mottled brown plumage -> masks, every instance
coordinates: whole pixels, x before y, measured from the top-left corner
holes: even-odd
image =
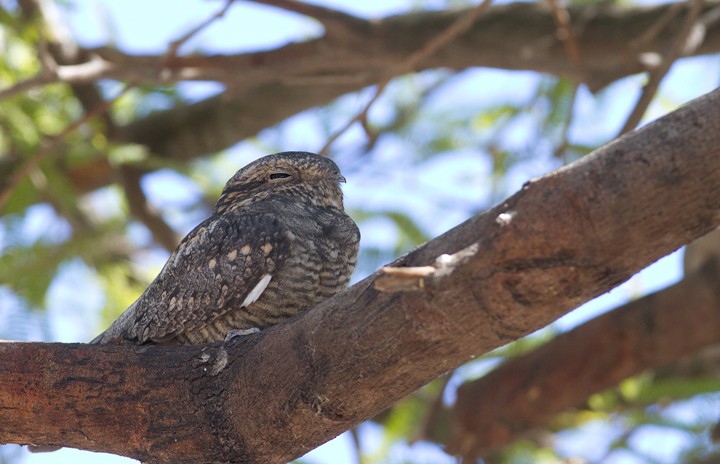
[[[277,323],[302,311],[337,293],[346,286],[355,265],[359,238],[358,227],[344,212],[342,192],[338,183],[345,181],[334,162],[314,154],[301,152],[285,152],[264,157],[239,170],[227,183],[216,205],[214,213],[186,236],[147,290],[93,343],[136,343],[189,344],[221,341],[233,329],[261,329]]]

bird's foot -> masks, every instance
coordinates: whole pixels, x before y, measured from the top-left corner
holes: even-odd
[[[229,331],[224,339],[224,343],[227,343],[233,339],[237,337],[242,337],[246,336],[260,332],[260,328],[255,327],[247,329],[234,329]]]

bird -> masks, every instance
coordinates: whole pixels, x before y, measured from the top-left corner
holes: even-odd
[[[346,181],[332,159],[307,152],[282,152],[260,158],[242,168],[228,180],[209,218],[202,222],[185,237],[149,286],[106,330],[90,342],[94,344],[137,344],[185,345],[223,341],[235,335],[246,335],[279,323],[338,293],[347,286],[356,263],[360,234],[358,227],[345,211],[340,184]]]

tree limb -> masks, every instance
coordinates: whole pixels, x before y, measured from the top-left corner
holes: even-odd
[[[114,103],[134,86],[130,84],[125,86],[115,97],[109,100],[105,101],[100,105],[74,121],[63,129],[63,131],[48,141],[35,153],[12,172],[0,191],[0,213],[3,210],[9,198],[13,191],[22,179],[28,175],[34,169],[36,169],[39,163],[53,152],[52,149],[61,143],[66,136],[94,118],[102,115],[109,110]]]
[[[120,454],[158,463],[223,462],[287,462],[374,415],[427,382],[472,358],[544,326],[578,305],[613,288],[650,263],[720,224],[720,91],[716,91],[641,129],[629,134],[569,166],[525,185],[523,189],[499,206],[474,217],[391,264],[395,267],[434,266],[417,291],[380,292],[375,289],[376,274],[300,316],[234,343],[199,346],[164,347],[158,346],[130,347],[32,343],[0,343],[0,442],[71,446]]]
[[[45,55],[48,69],[58,70],[58,66],[74,65],[79,63],[97,61],[96,57],[90,56],[76,44],[69,29],[60,16],[55,5],[51,2],[39,3],[35,0],[27,0],[20,5],[25,14],[40,13],[45,23],[44,28],[51,37],[46,50],[41,56]],[[143,172],[133,166],[121,164],[114,169],[116,176],[123,188],[130,212],[147,227],[156,242],[172,253],[180,241],[177,235],[158,212],[149,205],[140,184]],[[107,104],[95,82],[70,84],[73,92],[87,114],[93,114],[97,108]],[[216,20],[222,17],[232,4],[232,0],[227,0],[226,5],[212,16],[170,44],[166,56],[174,56],[182,45],[196,34]],[[104,111],[97,116],[103,121],[106,136],[111,139],[117,138],[118,126],[109,111]],[[5,200],[0,192],[0,211]],[[133,85],[129,83],[123,93],[127,92]],[[102,158],[103,162],[107,162],[107,158]]]
[[[328,36],[287,45],[271,50],[237,54],[170,56],[166,54],[132,55],[107,47],[86,50],[89,62],[58,67],[57,78],[67,83],[84,82],[105,78],[120,80],[137,79],[139,83],[166,84],[183,80],[214,81],[224,83],[238,95],[275,82],[301,87],[317,78],[327,82],[355,82],[359,89],[363,82],[374,82],[396,64],[417,51],[418,44],[428,43],[458,19],[472,13],[472,8],[412,13],[373,20],[363,20],[339,13],[332,20],[346,25],[343,37]],[[572,6],[566,9],[575,28],[576,47],[584,52],[579,64],[567,58],[564,39],[558,37],[552,11],[540,4],[516,3],[496,6],[483,15],[468,32],[458,37],[454,44],[419,64],[418,70],[442,67],[456,69],[480,66],[504,69],[537,71],[571,78],[596,90],[622,77],[647,70],[641,55],[647,53],[665,54],[683,26],[684,15],[676,15],[663,22],[668,9],[686,10],[688,6],[682,1],[680,9],[674,3],[651,7]],[[711,21],[705,24],[707,34],[692,54],[707,54],[720,50],[720,23]],[[719,6],[717,0],[707,2],[701,12],[706,13]],[[644,33],[660,22],[663,27],[650,36]]]
[[[720,294],[716,285],[720,280],[720,263],[714,261],[701,271],[668,288],[629,303],[556,337],[545,345],[525,355],[512,359],[478,380],[464,384],[458,390],[456,403],[452,408],[454,431],[447,448],[449,452],[472,460],[516,439],[528,430],[548,424],[554,416],[587,400],[591,395],[616,385],[622,380],[650,369],[664,366],[720,342]]]
[[[178,57],[169,64],[166,55],[148,56],[129,56],[106,48],[91,51],[127,71],[114,77],[122,79],[141,74],[145,82],[153,82],[163,68],[195,70],[188,74],[226,83],[230,92],[196,103],[154,113],[125,127],[117,141],[147,145],[153,155],[177,161],[193,159],[219,151],[309,108],[326,104],[342,95],[379,82],[387,72],[416,50],[419,43],[431,40],[467,10],[446,12],[428,12],[391,17],[367,23],[360,44],[349,41],[330,41],[323,38],[288,45],[275,50],[236,55],[196,56]],[[418,70],[441,67],[456,69],[481,66],[509,69],[527,69],[568,76],[597,89],[619,78],[647,70],[639,56],[644,53],[664,53],[676,38],[685,18],[682,14],[671,15],[654,34],[648,37],[644,33],[662,20],[668,10],[685,11],[686,5],[668,4],[648,8],[568,7],[575,29],[575,41],[582,52],[583,63],[579,66],[567,59],[564,42],[556,38],[557,29],[551,13],[541,6],[523,3],[495,6],[479,18],[469,32],[457,38],[453,45],[421,62]],[[112,182],[112,176],[85,175],[84,168],[95,173],[110,172],[102,158],[69,171],[69,178],[77,188],[91,190]],[[694,50],[694,54],[716,53],[720,48],[720,21],[707,21],[704,41]],[[703,13],[719,7],[717,1],[707,1]],[[364,30],[355,24],[352,30]]]
[[[247,0],[254,3],[267,5],[287,11],[293,12],[313,18],[322,24],[325,30],[325,35],[334,39],[344,40],[353,33],[353,29],[357,28],[361,29],[365,27],[366,21],[362,19],[343,12],[339,10],[305,2],[293,0]]]
[[[444,30],[439,33],[428,42],[416,50],[401,62],[391,68],[377,84],[374,94],[359,112],[331,135],[317,154],[325,155],[333,143],[357,122],[361,122],[366,126],[368,113],[373,104],[378,100],[391,80],[398,75],[408,73],[421,66],[423,61],[450,44],[470,29],[477,19],[481,15],[490,7],[492,0],[485,0],[469,11],[467,15],[459,17]]]
[[[686,47],[694,29],[697,34],[703,35],[704,31],[698,20],[701,11],[704,4],[704,0],[691,0],[687,16],[683,25],[678,33],[678,36],[672,46],[665,54],[658,57],[660,61],[649,74],[648,81],[643,87],[641,95],[631,113],[620,131],[619,136],[637,127],[659,88],[661,81],[670,70],[672,66],[688,47]]]
[[[149,202],[143,190],[141,183],[142,176],[145,172],[130,164],[120,164],[117,168],[117,173],[126,198],[128,207],[132,215],[143,223],[148,229],[152,235],[155,242],[164,247],[168,252],[172,253],[177,247],[181,239],[169,225],[165,221],[162,216]]]

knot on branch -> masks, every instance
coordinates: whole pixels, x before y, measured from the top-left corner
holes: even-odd
[[[389,293],[407,291],[420,291],[438,285],[446,277],[450,275],[461,265],[477,254],[479,246],[475,243],[454,254],[443,254],[436,258],[434,265],[430,266],[404,267],[395,267],[385,266],[378,271],[379,275],[374,283],[374,288],[380,292]]]
[[[217,351],[213,353],[203,350],[200,356],[200,364],[208,364],[208,366],[204,367],[204,371],[209,373],[212,376],[216,376],[225,369],[228,363],[228,354],[224,347],[220,346]]]

